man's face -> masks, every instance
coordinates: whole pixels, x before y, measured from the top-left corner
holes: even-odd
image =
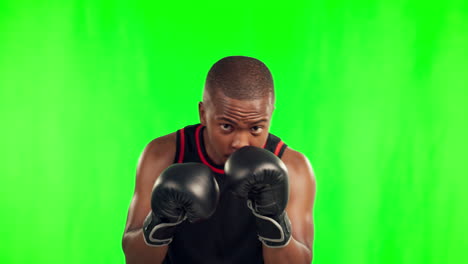
[[[211,96],[205,98],[204,102],[199,105],[200,122],[206,127],[206,139],[207,137],[206,147],[211,159],[218,164],[224,163],[231,154],[238,149],[245,146],[250,146],[263,147],[267,140],[273,107],[272,99],[268,96],[264,98],[252,100],[237,100],[221,95]]]

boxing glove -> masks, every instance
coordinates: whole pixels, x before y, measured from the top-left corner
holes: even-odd
[[[276,156],[268,150],[249,146],[240,149],[233,153],[228,159],[225,164],[225,169],[227,188],[237,196],[247,200],[247,205],[255,216],[258,236],[261,242],[268,247],[283,247],[287,245],[291,238],[291,224],[289,219],[285,210],[289,196],[288,173],[285,164]]]
[[[144,238],[146,243],[151,246],[161,246],[168,245],[172,240],[177,226],[185,220],[193,223],[210,217],[215,211],[219,198],[219,188],[212,172],[207,166],[200,163],[184,163],[182,164],[173,164],[163,171],[156,181],[152,191],[151,202],[151,211],[144,222],[143,229]]]

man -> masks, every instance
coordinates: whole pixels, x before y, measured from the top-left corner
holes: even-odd
[[[313,227],[312,211],[315,195],[315,179],[310,163],[304,155],[290,148],[277,137],[268,133],[275,100],[271,73],[261,61],[249,57],[233,56],[224,58],[213,65],[208,74],[203,95],[203,102],[199,103],[200,124],[186,127],[174,133],[157,138],[149,143],[140,158],[137,171],[135,191],[129,211],[123,239],[123,249],[128,263],[310,263],[312,259]]]

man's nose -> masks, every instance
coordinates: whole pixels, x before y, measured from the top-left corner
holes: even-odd
[[[235,134],[232,144],[232,148],[236,149],[236,150],[241,148],[245,146],[249,146],[250,145],[249,138],[249,133],[248,133],[244,131],[240,131]]]

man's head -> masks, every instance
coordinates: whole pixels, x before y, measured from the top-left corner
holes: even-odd
[[[254,58],[239,56],[232,56],[221,59],[212,66],[208,74],[203,95],[203,101],[199,105],[200,122],[206,127],[207,150],[211,157],[217,163],[224,163],[231,153],[244,146],[249,146],[263,147],[267,139],[272,114],[274,107],[274,93],[272,76],[265,64]]]

